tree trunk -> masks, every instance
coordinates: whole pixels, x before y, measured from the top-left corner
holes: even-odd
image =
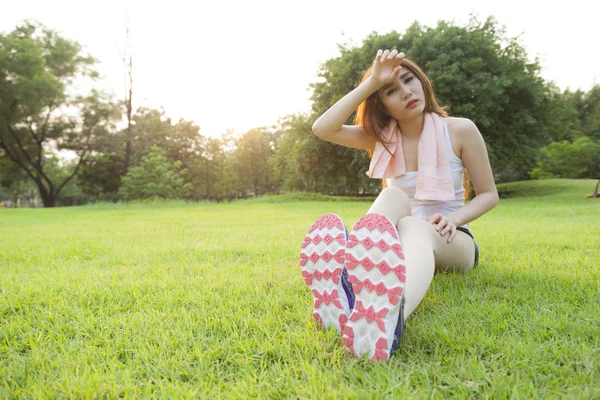
[[[132,141],[129,130],[128,129],[126,147],[125,153],[124,162],[123,176],[127,174],[130,163],[132,151],[132,147],[131,143]]]
[[[132,87],[133,83],[132,74],[132,57],[130,54],[128,58],[124,55],[123,60],[126,65],[128,77],[128,92],[126,96],[125,103],[126,107],[128,124],[127,129],[127,138],[125,154],[124,167],[123,175],[126,175],[131,162],[132,148],[133,137],[132,126]],[[129,38],[128,33],[129,31],[127,26],[127,43],[129,43]]]
[[[598,190],[600,186],[600,180],[599,180],[596,186],[594,193],[592,195],[586,196],[589,198],[599,198],[600,196],[600,192],[599,194]]]
[[[44,207],[55,207],[57,198],[57,194],[53,193],[51,192],[53,191],[48,191],[46,187],[42,184],[44,183],[40,181],[35,183],[37,184]]]
[[[14,192],[13,203],[13,207],[16,208],[17,208],[18,203],[19,193],[20,180],[17,180],[16,185],[15,191]]]

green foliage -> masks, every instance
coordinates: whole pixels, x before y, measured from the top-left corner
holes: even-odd
[[[122,197],[127,200],[138,199],[146,199],[155,197],[166,198],[176,198],[184,196],[189,188],[189,184],[184,183],[185,170],[178,170],[181,166],[181,161],[170,162],[166,157],[165,151],[158,147],[153,146],[148,154],[142,158],[137,166],[130,168],[126,176],[122,178],[122,183],[119,192]]]
[[[531,177],[536,178],[559,177],[566,178],[595,178],[600,179],[600,142],[593,141],[590,137],[582,136],[571,143],[567,141],[554,142],[541,149],[543,156],[538,162],[537,167],[532,170]]]
[[[247,194],[251,192],[255,195],[276,192],[278,188],[277,182],[270,165],[269,160],[275,152],[274,133],[264,128],[256,128],[250,130],[237,140],[236,145],[232,160],[234,164],[234,168],[239,180],[239,188],[243,194]]]
[[[84,55],[79,44],[61,37],[57,33],[38,24],[26,23],[7,34],[0,34],[0,155],[7,158],[35,183],[45,206],[54,206],[61,190],[71,181],[80,165],[99,139],[114,127],[114,123],[119,117],[119,109],[109,96],[94,91],[88,96],[71,95],[71,86],[76,79],[96,78],[97,74],[92,68],[96,61],[92,57]],[[51,179],[45,168],[45,160],[53,154],[48,149],[53,147],[59,150],[66,149],[76,152],[78,162],[71,173],[58,181]]]
[[[267,195],[255,198],[239,200],[237,202],[254,204],[259,203],[279,203],[302,202],[310,202],[314,201],[329,202],[373,202],[376,197],[359,197],[337,196],[324,195],[319,193],[309,192],[293,192],[279,195]]]
[[[356,195],[376,192],[380,185],[380,181],[369,179],[365,174],[369,161],[366,151],[347,148],[324,141],[315,136],[311,129],[316,117],[303,114],[289,115],[280,121],[280,129],[277,134],[276,152],[270,162],[283,184],[284,189],[294,191],[311,191],[330,194],[337,194]]]
[[[564,139],[572,139],[582,135],[588,136],[595,140],[600,141],[600,85],[596,85],[588,92],[584,92],[580,90],[574,92],[566,91],[563,96],[567,104],[566,105],[569,109],[571,116],[571,121],[578,134]]]
[[[216,138],[211,138],[201,137],[199,142],[200,146],[200,154],[190,159],[186,164],[188,171],[186,175],[186,181],[190,183],[190,192],[195,201],[202,198],[207,199],[221,196],[225,190],[223,179],[225,164],[227,160],[222,141]]]
[[[77,177],[80,186],[83,193],[95,199],[115,199],[120,186],[124,165],[124,153],[100,153],[88,158],[81,168]]]

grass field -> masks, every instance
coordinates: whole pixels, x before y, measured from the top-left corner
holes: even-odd
[[[202,398],[445,398],[600,398],[600,199],[586,199],[596,185],[594,181],[551,180],[499,186],[510,198],[502,200],[497,208],[469,225],[481,247],[480,266],[471,272],[437,275],[424,301],[408,320],[402,347],[388,363],[370,363],[347,356],[340,337],[332,330],[323,330],[312,320],[312,296],[301,278],[298,263],[300,245],[309,226],[321,214],[334,211],[350,226],[367,211],[370,203],[353,201],[303,201],[293,196],[227,204],[102,205],[76,208],[0,210],[0,398],[113,398],[117,397]]]

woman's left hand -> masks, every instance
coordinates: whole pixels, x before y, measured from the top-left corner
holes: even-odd
[[[438,231],[442,237],[449,233],[450,234],[447,240],[448,243],[452,241],[456,234],[456,224],[450,216],[445,216],[439,213],[437,213],[429,217],[428,221],[435,226],[436,231]]]

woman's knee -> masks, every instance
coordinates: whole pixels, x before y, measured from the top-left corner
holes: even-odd
[[[398,221],[396,227],[399,232],[404,232],[409,231],[412,233],[418,232],[424,235],[430,235],[430,232],[432,225],[428,222],[421,218],[416,217],[412,216],[405,216]]]
[[[394,198],[402,201],[406,201],[410,202],[410,201],[407,194],[401,189],[397,187],[393,186],[388,186],[381,191],[378,197],[390,197],[390,196]]]
[[[387,187],[382,190],[368,212],[371,213],[379,213],[385,215],[394,223],[403,217],[411,215],[411,207],[410,200],[404,191],[396,187],[390,186],[392,187]]]

